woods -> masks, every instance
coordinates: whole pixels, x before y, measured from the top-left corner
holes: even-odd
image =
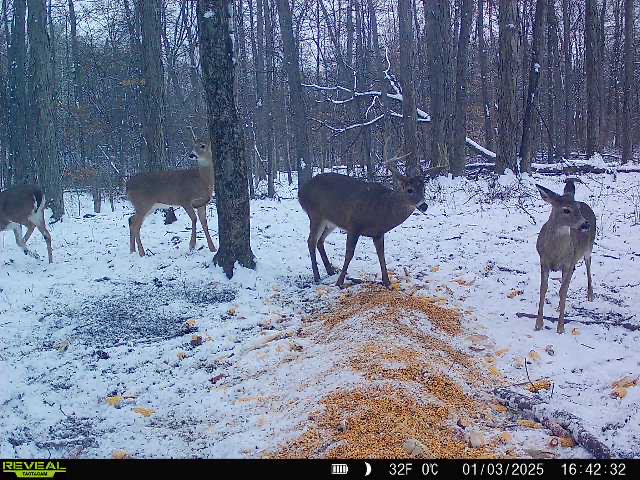
[[[640,5],[632,0],[448,0],[391,2],[387,0],[320,0],[316,2],[293,2],[286,0],[234,0],[232,4],[233,92],[237,109],[237,135],[244,147],[241,156],[251,196],[274,197],[279,182],[306,182],[314,172],[343,167],[351,175],[373,179],[386,174],[382,161],[384,148],[406,154],[404,167],[410,173],[420,170],[461,176],[470,161],[495,162],[495,172],[530,172],[531,165],[600,154],[627,163],[637,161],[640,108],[640,62],[634,45]],[[4,186],[39,180],[56,217],[63,217],[63,192],[71,188],[88,191],[94,197],[94,211],[100,211],[102,200],[122,193],[122,180],[133,173],[186,167],[192,128],[200,135],[208,126],[205,72],[201,49],[202,31],[195,2],[100,0],[95,2],[3,0],[0,30],[0,109],[0,182]]]

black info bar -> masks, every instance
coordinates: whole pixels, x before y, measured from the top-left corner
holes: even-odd
[[[256,460],[220,460],[206,459],[176,460],[162,459],[140,460],[135,459],[117,460],[37,460],[8,460],[2,460],[1,480],[16,478],[53,478],[57,480],[71,479],[160,477],[165,478],[275,478],[301,478],[305,480],[313,478],[340,479],[436,478],[449,479],[530,478],[574,478],[578,479],[597,478],[640,478],[640,460],[548,460],[451,460],[447,459],[411,460]]]

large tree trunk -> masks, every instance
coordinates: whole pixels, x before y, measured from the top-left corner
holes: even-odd
[[[274,56],[275,42],[274,35],[273,20],[271,4],[269,0],[263,0],[264,4],[265,38],[265,87],[264,92],[265,122],[264,126],[265,130],[265,157],[267,173],[267,194],[269,198],[275,198],[274,167],[274,143],[275,145],[273,122],[274,122],[273,107],[274,72],[275,68]]]
[[[633,149],[632,126],[632,96],[634,65],[634,51],[633,47],[634,41],[634,19],[633,0],[624,0],[624,29],[625,33],[624,42],[624,82],[623,105],[623,113],[622,128],[623,132],[622,139],[622,162],[627,163],[632,161]]]
[[[30,159],[27,131],[27,118],[28,106],[26,69],[27,57],[25,30],[26,6],[26,0],[14,0],[14,6],[13,23],[11,31],[11,42],[8,52],[8,115],[7,119],[9,127],[8,132],[8,138],[9,184],[19,184],[34,180]]]
[[[499,79],[497,91],[498,95],[498,135],[496,163],[496,170],[497,174],[503,174],[507,168],[517,173],[518,169],[516,154],[518,130],[517,117],[516,79],[517,71],[517,60],[516,3],[512,0],[500,0],[499,5]]]
[[[307,118],[301,81],[301,75],[298,49],[293,35],[292,16],[289,0],[277,0],[279,21],[283,45],[285,67],[287,72],[291,111],[291,119],[296,146],[296,162],[298,173],[298,185],[299,187],[312,178],[312,159],[309,148],[309,141],[307,127]]]
[[[139,2],[142,35],[141,50],[142,70],[144,78],[144,85],[142,89],[143,108],[142,115],[142,122],[145,144],[143,149],[145,166],[148,171],[167,169],[166,148],[164,130],[165,114],[164,81],[161,44],[161,0],[145,0]]]
[[[446,170],[449,166],[451,131],[451,121],[452,67],[451,61],[452,53],[451,26],[451,14],[449,6],[449,0],[423,0],[426,28],[427,34],[426,39],[428,48],[427,52],[431,84],[430,92],[431,102],[431,167],[442,167]]]
[[[487,50],[484,32],[484,4],[486,0],[478,0],[478,8],[476,28],[476,33],[478,40],[478,50],[482,100],[483,110],[485,146],[490,150],[494,150],[494,130],[491,113],[493,110],[492,100],[489,91],[488,79]]]
[[[414,53],[414,37],[412,23],[412,16],[410,10],[410,0],[400,0],[398,4],[399,33],[400,45],[400,73],[402,89],[403,103],[404,151],[408,156],[406,160],[406,174],[411,176],[416,175],[418,168],[417,137],[417,125],[415,91],[413,79]]]
[[[532,48],[526,101],[522,127],[522,134],[519,157],[521,162],[519,168],[523,171],[529,173],[531,165],[532,139],[534,125],[534,111],[540,76],[541,74],[541,53],[543,42],[545,9],[547,0],[537,0],[536,5],[535,18],[532,35]]]
[[[452,143],[452,153],[450,159],[451,172],[453,176],[464,176],[465,162],[466,118],[467,100],[468,66],[468,56],[473,10],[473,0],[463,0],[461,6],[461,14],[457,53],[456,60],[456,80],[455,91],[454,128]]]
[[[214,258],[214,263],[220,265],[228,278],[233,276],[235,262],[247,268],[255,268],[255,261],[250,244],[250,207],[245,153],[233,90],[235,63],[232,35],[233,7],[232,0],[198,0],[197,14],[200,37],[200,51],[203,74],[203,81],[208,112],[209,135],[211,140],[214,164],[220,247]]]
[[[572,116],[571,97],[573,93],[571,50],[571,24],[569,0],[562,0],[563,32],[563,42],[564,72],[564,121],[563,154],[566,159],[569,155],[571,146],[571,139],[573,120]]]
[[[588,158],[600,150],[600,102],[599,93],[599,54],[598,13],[597,0],[586,0],[585,29],[585,68],[587,100],[587,128],[586,151]]]
[[[30,97],[31,101],[30,110],[30,132],[35,140],[31,145],[31,153],[38,168],[38,176],[54,218],[61,218],[64,214],[64,208],[62,182],[62,167],[56,146],[53,119],[53,86],[51,80],[50,47],[46,28],[47,22],[46,5],[45,0],[28,0],[28,26],[30,59],[29,63],[30,73]]]

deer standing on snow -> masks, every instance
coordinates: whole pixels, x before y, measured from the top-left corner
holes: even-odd
[[[25,185],[10,188],[0,193],[0,231],[11,229],[14,233],[16,242],[26,255],[39,258],[37,254],[29,250],[26,244],[36,227],[43,236],[47,245],[48,261],[52,264],[52,255],[51,236],[47,228],[44,216],[45,204],[45,197],[41,188],[34,185]],[[22,225],[27,226],[27,233],[22,237]]]
[[[563,196],[539,185],[536,185],[543,199],[552,206],[552,211],[548,221],[544,224],[539,234],[536,245],[540,258],[541,276],[539,305],[535,329],[539,330],[543,328],[543,316],[545,299],[550,271],[562,271],[562,281],[560,289],[559,316],[557,328],[558,333],[564,333],[564,321],[566,298],[569,286],[577,262],[584,257],[588,282],[587,297],[588,301],[593,301],[593,293],[591,271],[591,257],[596,231],[596,218],[592,209],[586,204],[575,200],[575,187],[573,179],[567,179]]]
[[[399,157],[385,162],[400,186],[399,190],[393,190],[379,183],[370,183],[344,175],[333,173],[326,173],[315,176],[299,190],[299,203],[310,219],[310,229],[308,245],[315,283],[320,281],[316,255],[316,248],[319,252],[328,275],[334,275],[336,271],[329,261],[324,246],[325,238],[337,227],[347,232],[346,253],[343,267],[336,284],[339,288],[343,286],[349,264],[354,254],[356,245],[361,236],[372,237],[380,263],[383,284],[388,288],[390,283],[387,271],[384,250],[384,235],[407,219],[417,207],[423,212],[428,208],[424,198],[424,182],[421,176],[408,177],[401,174],[393,164]]]
[[[205,234],[210,252],[217,250],[210,235],[206,215],[206,206],[210,200],[214,191],[213,178],[213,162],[210,142],[197,140],[194,135],[194,147],[188,158],[197,160],[198,168],[144,173],[131,177],[126,184],[127,195],[135,209],[135,213],[129,218],[130,238],[130,252],[134,253],[137,245],[139,255],[144,257],[145,253],[140,236],[140,230],[145,217],[159,208],[182,207],[191,219],[192,225],[192,231],[189,247],[190,251],[196,246],[196,223],[199,218]]]

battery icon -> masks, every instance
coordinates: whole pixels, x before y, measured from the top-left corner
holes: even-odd
[[[348,472],[348,465],[346,464],[332,464],[331,467],[331,474],[336,475],[346,475]]]

